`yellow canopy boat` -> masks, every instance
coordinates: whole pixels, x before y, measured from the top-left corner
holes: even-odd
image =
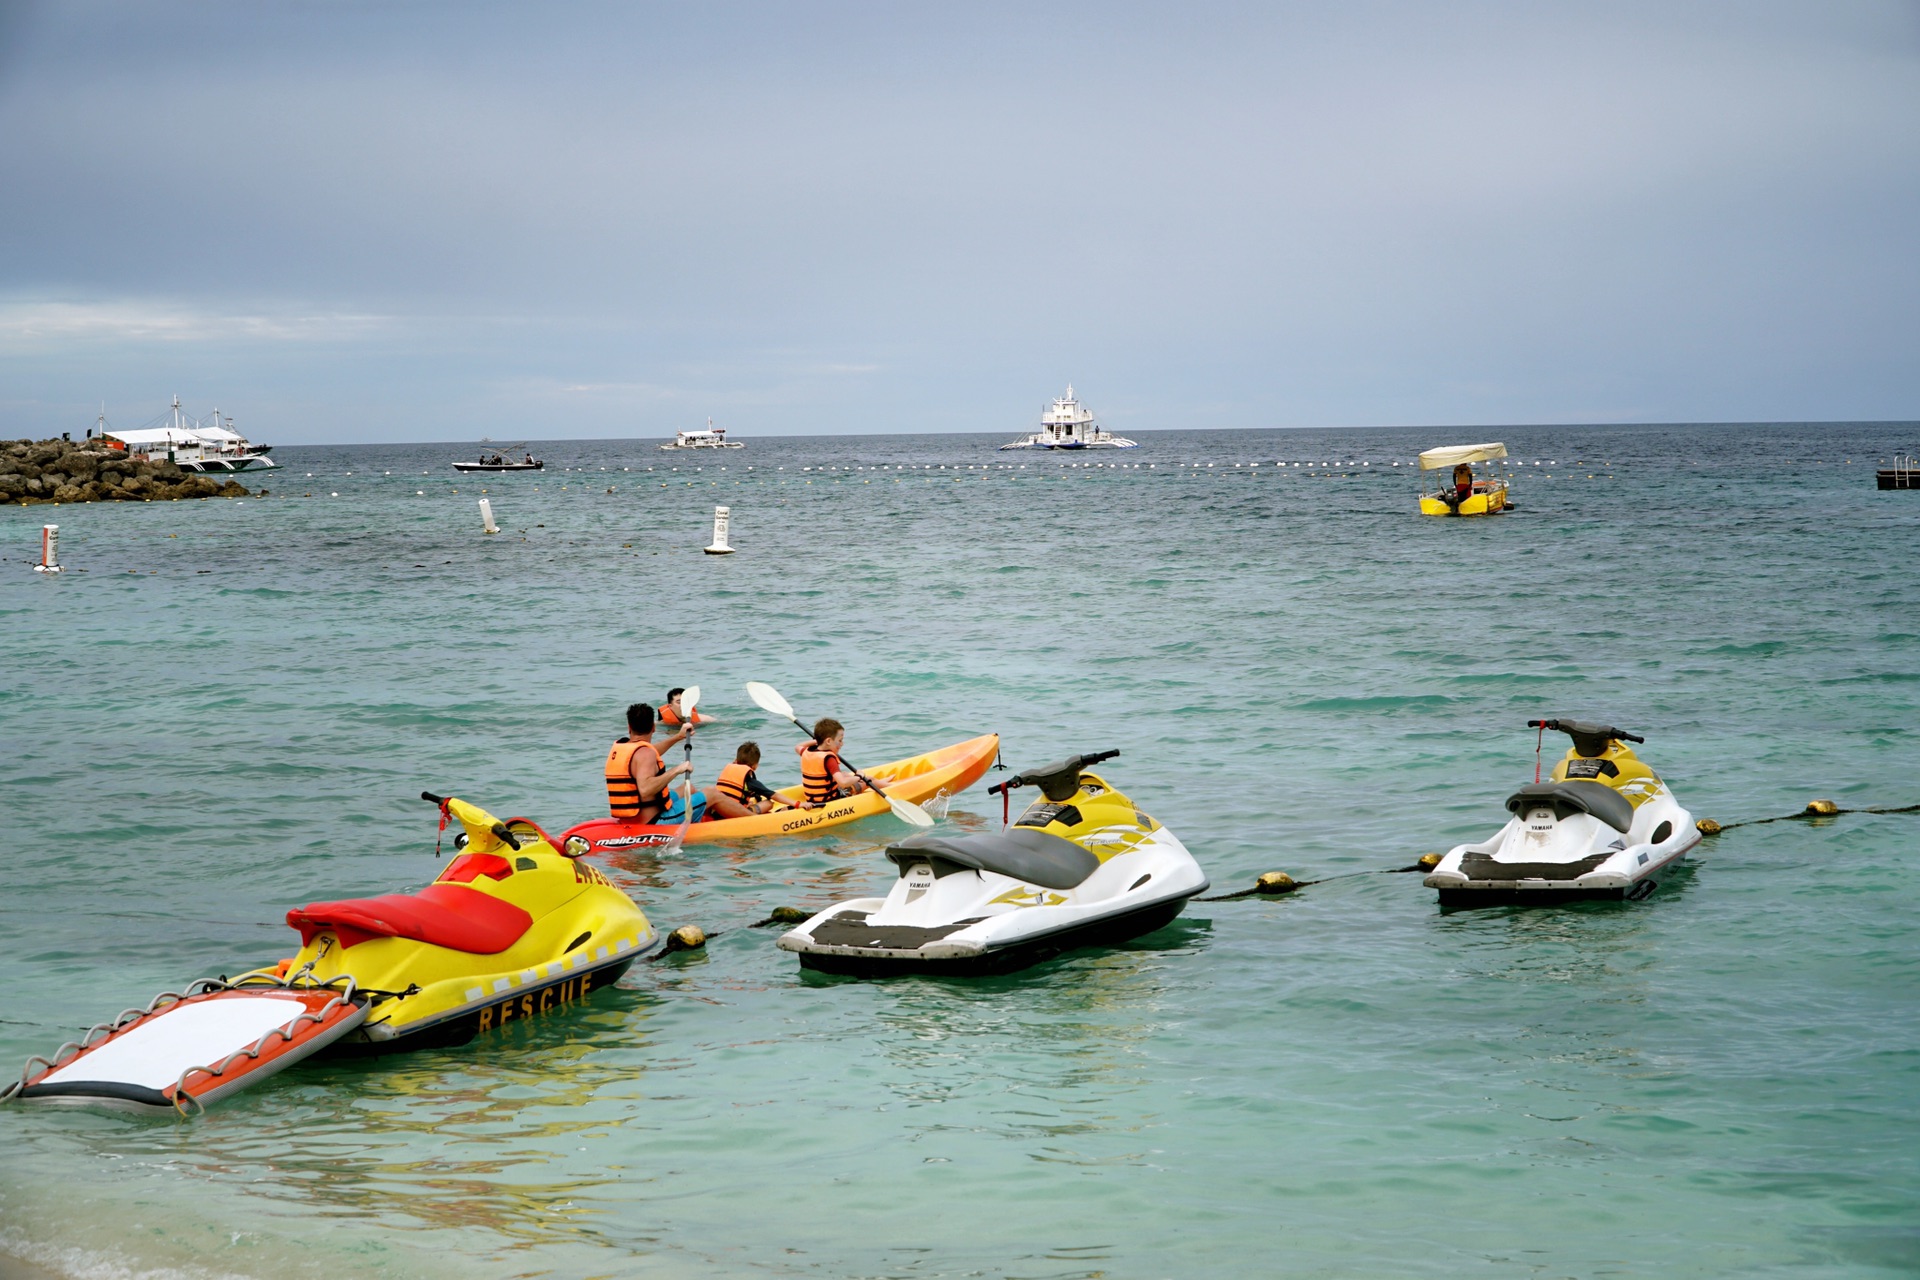
[[[979,781],[998,755],[999,741],[996,734],[988,734],[863,771],[891,795],[921,805],[941,794],[954,795]],[[785,808],[747,817],[705,820],[689,824],[684,840],[686,844],[779,835],[803,835],[889,811],[886,799],[869,791],[809,809]],[[665,845],[679,829],[679,823],[645,823],[608,817],[585,821],[569,829],[561,838],[560,847],[572,857]],[[799,805],[802,788],[797,784],[776,793],[790,804]]]
[[[1480,444],[1446,446],[1428,450],[1419,454],[1419,465],[1423,478],[1420,506],[1421,514],[1431,516],[1474,516],[1496,514],[1509,509],[1507,479],[1490,469],[1476,474],[1475,465],[1507,457],[1506,447],[1500,441]],[[1451,470],[1449,478],[1434,476],[1431,490],[1427,485],[1427,473]]]

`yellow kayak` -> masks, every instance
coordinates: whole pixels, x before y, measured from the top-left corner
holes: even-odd
[[[998,756],[998,735],[988,734],[863,771],[891,795],[922,805],[941,794],[956,795],[979,780]],[[685,840],[688,844],[766,836],[803,835],[890,811],[886,799],[869,791],[811,809],[787,808],[748,817],[705,820],[688,825]],[[644,823],[607,817],[585,821],[567,830],[558,843],[572,857],[665,845],[679,828],[679,824]],[[798,805],[802,787],[796,785],[777,792],[787,802]]]

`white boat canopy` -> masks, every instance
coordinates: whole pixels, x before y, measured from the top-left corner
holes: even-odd
[[[1504,443],[1493,442],[1479,444],[1446,446],[1424,451],[1418,456],[1420,470],[1430,470],[1455,466],[1464,463],[1476,463],[1507,457],[1507,451]]]
[[[204,440],[193,431],[182,428],[167,427],[155,429],[125,430],[110,430],[103,433],[102,438],[109,438],[130,446],[161,444],[203,444]]]

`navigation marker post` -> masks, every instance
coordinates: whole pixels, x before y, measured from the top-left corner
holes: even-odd
[[[55,524],[43,525],[43,541],[41,562],[33,566],[36,573],[56,574],[63,571],[58,563],[58,538],[59,526]]]
[[[702,550],[708,555],[724,555],[733,554],[735,549],[728,544],[728,537],[730,521],[730,508],[724,505],[715,507],[713,542]]]

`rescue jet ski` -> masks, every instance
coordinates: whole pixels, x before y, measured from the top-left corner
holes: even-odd
[[[140,1112],[196,1111],[315,1054],[374,1053],[466,1043],[480,1032],[558,1011],[621,977],[635,961],[665,945],[638,907],[591,865],[560,855],[540,827],[521,817],[502,821],[464,801],[423,794],[463,828],[459,851],[433,882],[420,891],[312,904],[289,912],[286,921],[301,932],[302,950],[273,967],[227,979],[203,979],[99,1025],[47,1056],[29,1059],[18,1081],[0,1089],[0,1102],[83,1104]]]
[[[422,797],[440,806],[443,827],[450,818],[463,827],[464,845],[433,882],[416,893],[316,903],[288,912],[287,923],[301,933],[302,950],[274,972],[329,985],[349,975],[371,1002],[366,1020],[333,1044],[332,1053],[375,1053],[463,1044],[482,1032],[554,1012],[619,979],[640,958],[664,947],[664,940],[635,903],[592,865],[560,853],[544,830],[523,817],[502,822],[472,804],[423,792]]]
[[[1662,780],[1625,745],[1644,742],[1644,738],[1615,727],[1574,720],[1528,720],[1528,727],[1568,734],[1573,744],[1546,781],[1524,785],[1505,801],[1512,818],[1491,840],[1451,848],[1425,880],[1445,907],[1556,903],[1589,899],[1641,901],[1655,892],[1660,882],[1701,839],[1691,814],[1680,806]]]
[[[1160,928],[1176,918],[1190,898],[1208,889],[1208,878],[1179,839],[1087,767],[1120,754],[1110,751],[1074,757],[1020,773],[988,790],[1006,796],[1022,786],[1038,786],[1043,796],[999,833],[955,834],[936,830],[917,833],[890,845],[885,853],[899,873],[887,896],[849,900],[819,913],[778,939],[780,948],[798,953],[802,967],[834,974],[881,976],[913,972],[941,975],[1009,973],[1078,947],[1117,944]]]

